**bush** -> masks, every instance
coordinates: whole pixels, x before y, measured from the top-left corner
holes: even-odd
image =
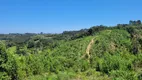
[[[137,78],[137,74],[133,71],[127,71],[127,72],[122,70],[118,70],[114,71],[114,70],[110,72],[110,74],[113,78],[113,80],[139,80]]]

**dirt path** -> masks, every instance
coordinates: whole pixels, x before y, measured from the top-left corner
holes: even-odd
[[[88,62],[91,62],[89,61],[90,59],[90,50],[94,42],[94,38],[93,38],[88,45],[86,49],[86,53],[81,57],[83,58],[87,56]]]

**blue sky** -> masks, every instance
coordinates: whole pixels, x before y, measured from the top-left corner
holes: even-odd
[[[105,25],[110,26],[115,25],[119,23],[128,23],[130,19],[131,20],[138,20],[138,19],[142,20],[142,0],[0,0],[0,33],[19,33],[32,32],[37,33],[41,32],[48,33],[59,33],[65,30],[78,30],[84,28],[88,28],[95,25]]]

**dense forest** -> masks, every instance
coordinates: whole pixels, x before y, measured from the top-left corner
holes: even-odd
[[[18,33],[0,34],[0,80],[142,80],[142,24],[140,20],[134,21],[130,20],[128,24],[119,24],[115,26],[110,26],[112,27],[101,25],[92,27],[88,29],[83,29],[76,31],[65,31],[60,34],[48,34],[42,32],[38,34],[34,33],[28,33],[22,34]]]

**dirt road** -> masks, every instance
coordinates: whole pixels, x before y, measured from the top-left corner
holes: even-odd
[[[90,50],[92,46],[94,43],[94,38],[93,38],[88,45],[86,49],[86,51],[84,55],[82,57],[83,59],[86,55],[87,57],[88,62],[90,62]]]

